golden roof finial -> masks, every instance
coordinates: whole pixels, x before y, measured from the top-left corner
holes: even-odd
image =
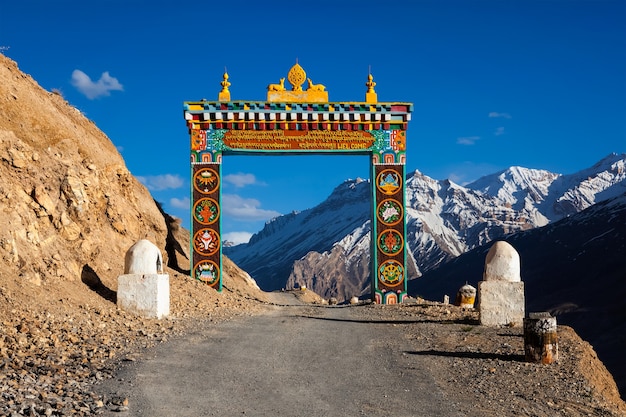
[[[368,69],[368,80],[365,84],[367,88],[367,90],[365,96],[365,101],[368,103],[377,103],[377,94],[374,89],[376,85],[376,84],[373,80],[373,76],[371,73],[371,65]]]
[[[228,80],[229,77],[225,66],[225,71],[223,75],[223,81],[220,83],[222,87],[222,89],[218,95],[218,101],[230,101],[230,95],[229,88],[228,88],[231,84]]]
[[[285,78],[280,78],[279,84],[270,84],[267,88],[267,102],[297,102],[324,103],[328,103],[328,93],[325,86],[321,84],[313,84],[310,78],[307,78],[307,75],[303,68],[298,64],[298,60],[296,57],[296,63],[289,71],[287,75],[287,79],[292,86],[291,91],[287,91],[284,86]],[[304,91],[302,85],[308,80],[308,88]]]
[[[302,67],[298,63],[297,57],[296,59],[296,63],[290,70],[287,77],[292,86],[292,91],[302,91],[302,85],[306,80],[306,73]]]

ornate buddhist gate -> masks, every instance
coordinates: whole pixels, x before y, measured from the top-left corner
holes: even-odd
[[[365,102],[330,103],[325,86],[313,83],[297,62],[286,75],[292,90],[286,89],[284,77],[278,84],[269,84],[266,102],[230,101],[228,74],[224,75],[217,101],[184,102],[184,115],[191,138],[192,199],[191,276],[221,291],[222,286],[221,207],[221,165],[225,154],[323,154],[330,153],[367,154],[371,159],[372,207],[371,271],[372,295],[374,302],[388,304],[402,302],[407,292],[405,198],[406,131],[412,108],[412,103],[378,103],[371,73],[366,83]],[[301,87],[307,81],[307,89]]]

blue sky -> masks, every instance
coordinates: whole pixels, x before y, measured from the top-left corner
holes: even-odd
[[[107,134],[120,151],[132,173],[143,181],[168,212],[189,222],[189,139],[182,112],[183,101],[216,100],[225,67],[230,75],[232,100],[266,100],[266,85],[278,82],[297,61],[314,81],[326,85],[330,101],[363,101],[369,66],[380,102],[413,102],[414,110],[407,134],[407,172],[417,169],[434,179],[450,179],[461,184],[514,165],[566,174],[587,168],[611,152],[626,153],[626,2],[622,0],[484,1],[407,0],[403,1],[222,1],[96,0],[88,1],[0,0],[0,50],[47,90],[57,90]],[[238,241],[261,229],[265,221],[273,216],[316,206],[344,179],[370,176],[367,156],[226,157],[223,166],[223,237]]]

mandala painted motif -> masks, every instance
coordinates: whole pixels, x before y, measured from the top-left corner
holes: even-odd
[[[399,262],[395,260],[388,260],[379,265],[378,270],[378,280],[388,286],[393,287],[401,284],[404,280],[404,266]]]
[[[209,260],[205,260],[197,263],[194,268],[193,274],[196,279],[206,283],[211,286],[218,282],[220,277],[220,273],[218,265],[214,262]]]
[[[392,229],[388,229],[380,233],[378,237],[378,246],[379,250],[387,255],[391,255],[392,256],[398,254],[403,249],[404,245],[402,235],[397,231]]]
[[[203,194],[209,194],[215,191],[219,187],[220,183],[219,176],[215,170],[208,168],[203,169],[199,170],[194,174],[193,183],[194,188],[199,192]]]
[[[220,246],[220,239],[218,233],[212,229],[204,228],[195,233],[193,241],[193,246],[195,251],[201,254],[206,255],[211,255],[215,253],[219,250]]]
[[[401,187],[401,177],[395,170],[387,169],[379,173],[376,179],[376,186],[383,194],[388,195],[392,195],[396,193]]]
[[[208,225],[214,223],[218,219],[219,215],[219,207],[218,203],[214,200],[210,198],[203,198],[194,203],[193,214],[193,218],[199,223],[204,225]]]
[[[403,218],[403,211],[402,207],[396,200],[390,199],[386,199],[379,204],[377,208],[377,216],[380,222],[386,225],[391,226],[399,223]]]

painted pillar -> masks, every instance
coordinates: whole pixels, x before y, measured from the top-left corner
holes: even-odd
[[[406,256],[405,238],[406,234],[405,185],[405,131],[393,130],[383,132],[385,141],[372,155],[372,172],[371,176],[373,209],[372,222],[372,244],[371,273],[372,293],[375,302],[381,304],[393,304],[402,302],[407,295]]]
[[[192,207],[191,220],[192,224],[191,249],[191,273],[194,278],[204,282],[220,292],[222,288],[221,269],[222,265],[221,226],[221,153],[212,144],[212,132],[203,130],[191,130],[191,157]]]

